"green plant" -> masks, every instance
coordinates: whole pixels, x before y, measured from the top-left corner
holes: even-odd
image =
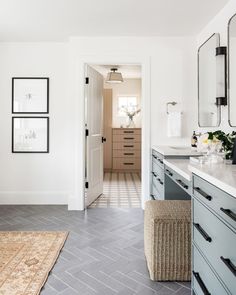
[[[232,154],[235,138],[236,140],[236,132],[234,131],[231,133],[227,133],[227,134],[221,130],[219,130],[212,132],[208,132],[209,136],[208,138],[211,140],[215,137],[216,138],[222,142],[222,148],[225,153],[226,160],[227,159],[231,159],[232,158]]]

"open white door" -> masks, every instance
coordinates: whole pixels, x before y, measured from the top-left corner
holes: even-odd
[[[102,75],[89,66],[87,65],[85,70],[86,74],[85,100],[86,130],[86,170],[85,174],[86,178],[86,198],[85,203],[87,207],[99,196],[103,193],[103,146],[102,142],[103,138],[102,136],[103,128],[103,79]]]

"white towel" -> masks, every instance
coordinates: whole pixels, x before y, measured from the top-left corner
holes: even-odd
[[[168,113],[167,122],[167,133],[168,137],[181,137],[181,131],[182,127],[181,120],[181,112],[170,112]]]

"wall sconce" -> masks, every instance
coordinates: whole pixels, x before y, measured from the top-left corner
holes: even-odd
[[[227,61],[226,57],[227,53],[227,47],[226,47],[221,46],[216,48],[216,95],[216,105],[219,106],[226,106],[227,104],[227,80],[226,67]]]

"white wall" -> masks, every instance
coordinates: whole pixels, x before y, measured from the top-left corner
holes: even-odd
[[[72,163],[72,153],[73,147],[71,141],[72,136],[71,132],[73,125],[70,116],[67,86],[68,72],[68,52],[66,43],[0,43],[0,122],[0,132],[1,136],[0,151],[0,203],[44,203],[48,204],[55,203],[67,203],[68,198],[72,190],[72,174],[73,168]],[[39,76],[50,77],[50,154],[11,154],[11,78],[14,76]]]
[[[119,116],[118,114],[119,110],[118,103],[118,97],[121,96],[136,96],[137,100],[138,108],[141,108],[141,79],[124,79],[124,82],[120,84],[112,84],[104,83],[104,88],[112,89],[113,99],[112,98],[113,105],[112,103],[113,108],[112,117],[113,127],[120,127],[122,124],[124,128],[125,127],[127,123],[127,116]],[[137,127],[141,127],[141,114],[138,114],[138,115],[134,117],[135,125]]]
[[[227,46],[227,28],[229,19],[236,13],[236,2],[235,0],[231,0],[211,21],[202,31],[197,37],[197,46],[195,50],[195,51],[197,55],[197,48],[207,39],[214,33],[220,33],[220,40],[221,46]],[[230,132],[236,128],[231,128],[228,123],[228,106],[224,106],[226,107],[222,107],[222,122],[220,126],[221,127],[213,128],[199,128],[199,131],[203,132],[211,129],[212,130],[221,129],[227,132]]]

